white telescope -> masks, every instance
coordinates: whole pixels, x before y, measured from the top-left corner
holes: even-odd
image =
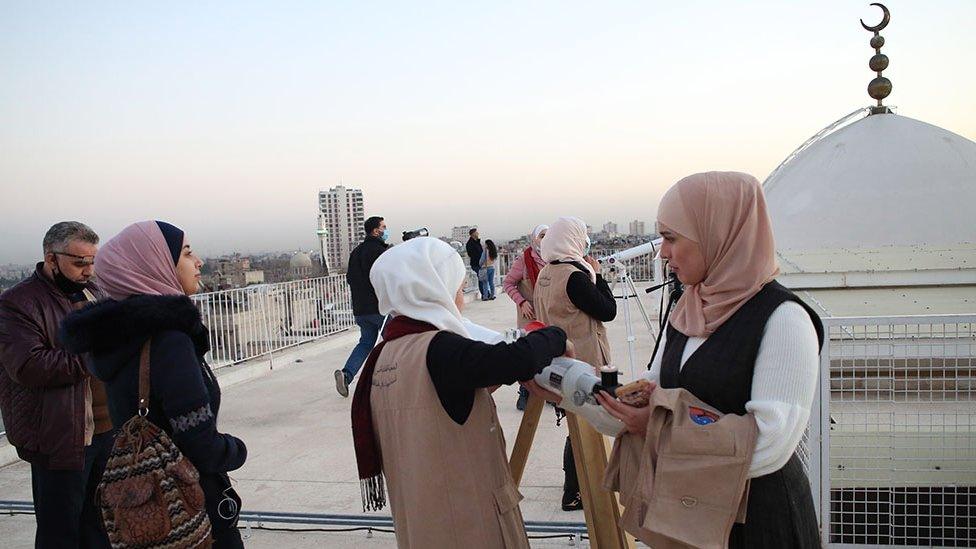
[[[615,253],[598,259],[598,261],[603,267],[613,266],[618,263],[628,261],[646,254],[656,253],[657,249],[663,240],[659,237],[653,241],[624,250]]]

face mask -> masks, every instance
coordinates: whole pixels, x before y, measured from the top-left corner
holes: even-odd
[[[389,238],[390,233],[388,227],[386,230],[385,228],[380,236],[380,237],[385,243]]]
[[[584,258],[587,254],[588,256],[591,250],[591,242],[588,237],[585,249],[583,253]]]
[[[85,283],[79,283],[71,280],[66,277],[57,266],[56,262],[53,271],[53,279],[57,287],[65,294],[69,296],[82,292],[87,286]]]

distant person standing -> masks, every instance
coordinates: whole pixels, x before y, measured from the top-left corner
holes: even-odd
[[[95,493],[111,449],[113,433],[105,387],[91,376],[81,355],[64,350],[59,334],[60,323],[68,313],[104,296],[92,281],[99,238],[93,230],[80,222],[60,222],[50,228],[43,238],[44,261],[37,264],[35,274],[0,295],[0,409],[8,438],[20,457],[31,464],[31,483],[37,528],[35,547],[110,547],[95,500]]]
[[[532,232],[530,236],[530,244],[513,262],[503,281],[503,289],[517,305],[517,327],[522,328],[535,319],[535,312],[533,303],[534,289],[538,274],[546,265],[540,254],[541,244],[549,225],[539,224]],[[520,386],[516,408],[521,411],[525,409],[529,394],[528,390]]]
[[[360,340],[349,356],[343,369],[334,371],[336,389],[341,396],[348,397],[349,386],[374,346],[385,317],[379,313],[377,296],[369,278],[369,274],[373,264],[388,247],[387,242],[390,235],[383,217],[374,216],[367,219],[364,225],[366,236],[363,242],[351,252],[346,277],[351,290],[354,318],[361,331]]]
[[[498,255],[497,247],[491,239],[485,240],[485,247],[480,260],[479,281],[483,301],[491,300],[495,299],[495,265]]]
[[[478,273],[480,268],[480,261],[483,253],[483,249],[477,227],[469,230],[469,239],[466,244],[466,251],[469,259],[469,263],[472,269],[476,273]]]

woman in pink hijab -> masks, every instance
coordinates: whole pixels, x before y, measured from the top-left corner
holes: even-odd
[[[183,231],[171,224],[159,221],[146,221],[129,225],[103,246],[96,260],[96,271],[101,285],[112,299],[101,301],[67,317],[62,326],[64,345],[74,353],[90,353],[89,367],[94,375],[105,383],[113,424],[121,425],[137,413],[139,360],[143,343],[150,341],[150,397],[148,419],[168,433],[181,452],[198,469],[205,498],[204,504],[211,523],[211,533],[203,531],[183,532],[187,536],[174,543],[184,546],[195,546],[196,538],[213,534],[214,547],[243,548],[236,524],[241,502],[226,474],[242,466],[248,453],[242,440],[218,431],[217,424],[221,395],[217,380],[204,358],[210,347],[208,329],[202,324],[200,312],[188,296],[198,291],[201,264]]]
[[[760,183],[751,175],[734,172],[711,172],[692,175],[677,182],[663,197],[658,210],[657,230],[664,239],[660,254],[685,288],[671,315],[658,352],[652,359],[647,379],[663,388],[683,388],[725,414],[754,415],[758,428],[758,436],[748,475],[751,479],[745,523],[733,525],[728,545],[733,548],[820,548],[819,532],[809,481],[795,452],[807,424],[819,374],[819,351],[824,332],[818,315],[794,294],[774,280],[779,273],[771,225]],[[641,437],[646,432],[649,408],[634,408],[601,395],[599,399],[608,411],[626,423],[629,433]]]

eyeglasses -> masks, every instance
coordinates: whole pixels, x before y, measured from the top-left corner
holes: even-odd
[[[75,265],[79,267],[89,266],[93,265],[95,260],[95,256],[81,256],[64,252],[51,252],[52,254],[64,256],[73,258],[77,261],[74,261]]]

